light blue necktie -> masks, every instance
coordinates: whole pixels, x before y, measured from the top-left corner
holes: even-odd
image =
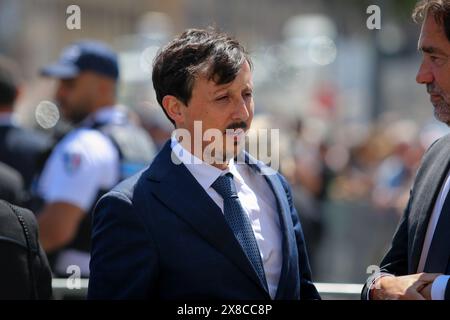
[[[233,232],[236,238],[240,244],[247,257],[253,266],[259,278],[267,290],[267,284],[262,261],[256,239],[253,232],[250,221],[241,204],[238,197],[232,174],[228,173],[222,176],[221,176],[212,184],[212,188],[220,195],[222,196],[224,203],[224,215],[226,220]]]

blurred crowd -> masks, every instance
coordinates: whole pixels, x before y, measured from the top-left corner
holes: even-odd
[[[448,133],[448,128],[434,121],[421,127],[413,121],[401,118],[388,112],[377,121],[366,126],[350,126],[343,128],[337,128],[317,118],[306,118],[294,120],[264,118],[262,126],[273,126],[274,122],[281,129],[280,138],[281,171],[289,180],[293,189],[294,201],[302,223],[309,252],[314,276],[319,281],[337,281],[358,282],[364,280],[366,268],[377,263],[386,251],[397,224],[406,207],[413,181],[423,155],[433,142]]]

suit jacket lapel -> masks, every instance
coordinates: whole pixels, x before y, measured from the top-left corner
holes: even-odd
[[[157,157],[149,170],[147,178],[153,183],[158,183],[158,186],[152,189],[153,194],[158,198],[172,211],[187,223],[207,241],[213,245],[229,259],[244,273],[253,281],[255,282],[268,294],[253,268],[228,225],[220,209],[209,196],[188,170],[183,164],[176,164],[171,160],[172,153],[169,141]]]
[[[285,191],[275,171],[270,169],[263,173],[261,171],[262,166],[259,161],[246,154],[246,163],[260,174],[264,174],[265,179],[269,185],[273,192],[277,203],[277,207],[279,216],[282,239],[282,267],[275,300],[283,297],[285,288],[287,283],[293,277],[290,275],[291,265],[292,262],[290,258],[293,254],[292,250],[296,250],[293,242],[293,239],[289,236],[294,234],[291,216],[290,217],[291,212]]]
[[[421,184],[416,186],[417,190],[414,190],[414,193],[418,199],[414,201],[415,205],[410,213],[410,232],[409,237],[413,240],[412,247],[409,253],[409,273],[415,273],[417,270],[428,225],[437,198],[448,172],[450,163],[449,150],[445,153],[441,149],[434,157],[430,157],[429,166],[420,181],[424,181]]]

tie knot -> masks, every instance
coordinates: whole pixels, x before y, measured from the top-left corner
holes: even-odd
[[[212,184],[212,188],[220,195],[221,195],[223,199],[237,197],[236,187],[235,186],[232,173],[228,173],[222,176],[221,176]]]

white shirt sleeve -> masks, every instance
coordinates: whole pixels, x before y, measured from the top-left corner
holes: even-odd
[[[41,195],[47,203],[58,202],[66,202],[74,205],[85,211],[90,209],[97,196],[100,189],[112,187],[117,181],[119,172],[119,157],[117,151],[110,140],[98,131],[87,129],[80,129],[65,138],[58,144],[45,166],[40,183],[39,188]]]
[[[450,276],[446,275],[440,275],[433,281],[431,293],[432,300],[444,300],[445,298],[445,293],[450,277]]]

